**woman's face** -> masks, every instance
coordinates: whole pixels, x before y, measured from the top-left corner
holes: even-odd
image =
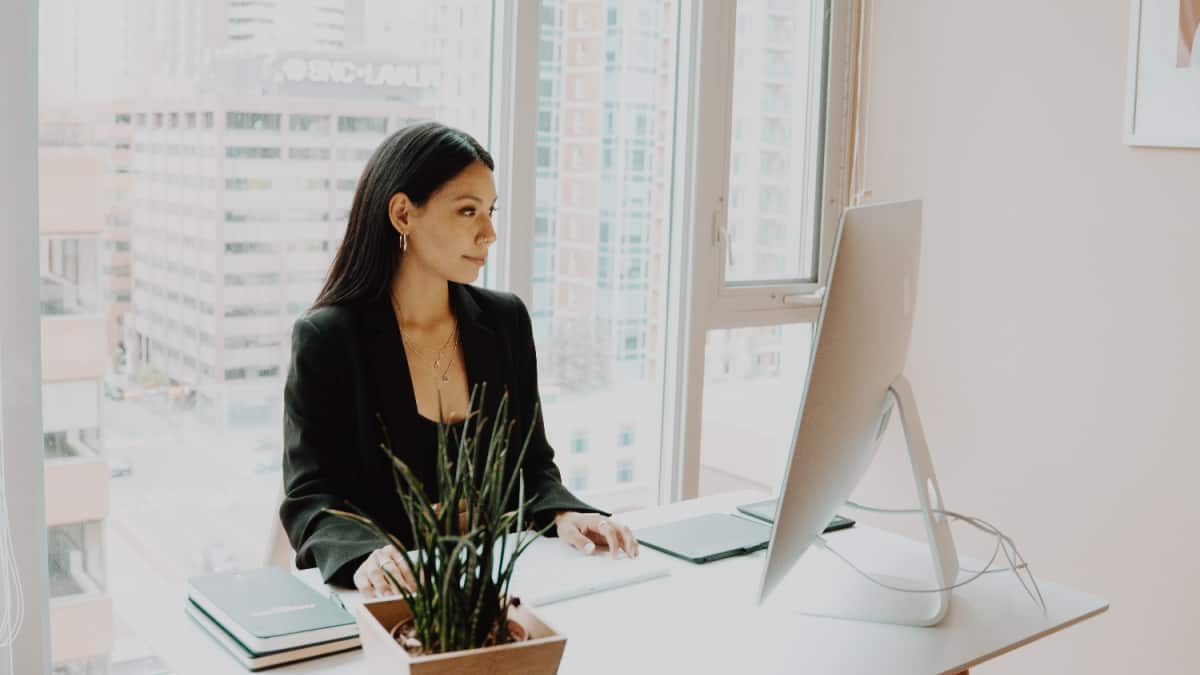
[[[441,278],[460,283],[474,283],[486,261],[489,247],[497,240],[492,220],[497,196],[492,172],[483,162],[475,161],[435,191],[423,206],[414,206],[403,192],[394,195],[389,204],[389,213],[393,226],[402,234],[408,235],[407,249],[402,255],[401,265],[415,265]]]

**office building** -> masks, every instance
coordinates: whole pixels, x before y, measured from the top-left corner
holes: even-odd
[[[605,2],[597,0],[553,0],[541,3],[539,59],[532,312],[543,370],[553,373],[544,387],[547,426],[556,442],[565,483],[573,489],[618,507],[645,503],[658,487],[650,484],[656,469],[647,465],[659,435],[638,415],[657,400],[662,291],[665,287],[670,187],[670,122],[673,110],[674,6],[672,2]]]
[[[132,361],[173,384],[191,387],[201,411],[221,428],[275,432],[292,323],[313,301],[343,232],[357,181],[366,159],[388,132],[430,114],[421,104],[372,101],[357,97],[304,98],[292,96],[228,96],[138,105],[133,111],[133,289],[134,319],[129,343]],[[303,77],[318,71],[320,61],[309,59]],[[281,70],[302,61],[298,56],[279,62]]]
[[[86,121],[75,124],[44,110],[39,155],[43,442],[45,457],[45,490],[49,553],[51,658],[57,673],[105,672],[113,642],[112,601],[106,589],[104,531],[109,503],[109,465],[102,454],[100,408],[102,382],[109,360],[104,294],[100,280],[101,249],[110,212],[113,186],[102,178],[110,177],[108,148],[96,143],[95,126]]]

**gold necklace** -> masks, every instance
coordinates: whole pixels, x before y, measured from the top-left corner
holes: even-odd
[[[452,366],[455,352],[457,351],[458,344],[458,340],[454,339],[454,348],[451,352],[445,368],[441,370],[440,377],[440,384],[444,385],[449,383],[448,372]],[[433,361],[432,367],[436,379],[439,375],[440,362],[442,353],[449,340],[439,350],[437,358]],[[422,358],[428,361],[428,356],[415,346],[406,340],[402,333],[401,337],[404,344],[416,351]],[[456,327],[451,335],[454,336],[458,333]]]
[[[435,379],[440,379],[440,385],[449,384],[448,372],[452,365],[458,345],[457,334],[457,323],[455,321],[451,331],[437,353],[432,363]],[[407,339],[401,330],[402,342],[424,360],[429,361],[428,353]],[[445,368],[441,369],[441,359],[444,351],[453,338],[454,342],[454,349],[451,353]],[[393,295],[392,304],[398,318],[399,315],[399,307]]]

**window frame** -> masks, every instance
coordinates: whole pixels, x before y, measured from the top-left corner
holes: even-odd
[[[824,124],[820,138],[822,194],[816,282],[725,288],[724,228],[728,215],[729,168],[731,159],[732,107],[736,3],[686,3],[688,29],[681,31],[680,73],[686,87],[679,97],[687,102],[675,124],[684,141],[677,140],[676,172],[684,172],[676,211],[682,214],[683,232],[672,238],[670,306],[667,335],[666,384],[671,393],[664,397],[660,503],[696,498],[699,493],[701,435],[706,339],[710,330],[816,322],[841,214],[848,200],[850,104],[860,0],[825,1],[824,29],[828,37],[824,61]]]
[[[9,94],[9,104],[0,108],[0,134],[8,151],[0,159],[0,197],[6,205],[7,229],[6,246],[0,248],[0,288],[4,289],[0,318],[0,477],[21,477],[20,481],[6,481],[6,504],[0,504],[10,529],[16,566],[25,600],[24,625],[9,648],[0,648],[0,660],[13,672],[50,672],[48,533],[45,518],[40,347],[40,247],[38,223],[38,0],[17,0],[0,5],[0,73],[0,87]]]
[[[814,322],[817,318],[842,209],[848,204],[849,137],[856,37],[861,0],[824,0],[814,8],[813,34],[821,34],[822,92],[817,149],[821,154],[818,226],[814,248],[815,280],[725,285],[725,265],[734,78],[737,3],[696,3],[680,1],[679,14],[672,189],[668,287],[661,297],[667,319],[663,354],[656,377],[664,383],[658,504],[697,496],[699,487],[700,439],[705,341],[710,330]],[[506,166],[497,168],[502,217],[508,233],[497,244],[502,254],[495,284],[532,301],[533,256],[532,235],[535,178],[534,153],[512,151],[536,147],[541,2],[497,1],[497,41],[508,47],[497,52],[493,94],[493,147]]]
[[[713,65],[700,82],[706,107],[712,105],[708,121],[713,153],[703,165],[721,178],[708,177],[715,203],[710,204],[707,255],[697,257],[696,265],[714,272],[704,292],[708,297],[713,329],[814,321],[818,312],[842,210],[847,205],[845,153],[849,127],[849,83],[852,75],[854,18],[860,2],[824,2],[812,4],[813,10],[811,35],[814,39],[812,59],[820,62],[823,80],[808,88],[820,92],[822,105],[810,107],[821,115],[817,123],[817,151],[823,155],[816,172],[819,185],[815,203],[817,225],[813,250],[814,277],[800,280],[759,280],[726,282],[729,230],[729,177],[732,158],[732,122],[735,62],[736,3],[721,3],[729,6],[713,8],[724,33],[723,49],[713,56]]]
[[[533,232],[536,209],[535,199],[536,157],[528,149],[536,147],[538,102],[540,81],[539,60],[541,1],[495,0],[493,12],[491,98],[489,131],[492,154],[497,160],[496,172],[498,229],[504,235],[498,237],[493,258],[498,263],[494,269],[485,269],[484,284],[513,292],[528,304],[532,303],[533,275]]]

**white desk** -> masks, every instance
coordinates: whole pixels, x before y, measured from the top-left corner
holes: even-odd
[[[948,618],[936,628],[909,628],[811,617],[780,609],[758,609],[753,600],[766,553],[759,553],[698,566],[663,556],[673,568],[669,577],[547,606],[538,614],[569,639],[559,673],[570,675],[629,673],[830,673],[854,675],[956,673],[1107,610],[1106,601],[1039,579],[1049,611],[1045,616],[1009,574],[990,574],[955,592]],[[887,570],[918,575],[926,549],[913,540],[863,526],[831,534],[828,540],[840,551],[870,568],[870,560],[887,560]],[[170,662],[179,672],[236,673],[246,672],[197,626],[180,634],[186,662]],[[732,512],[736,505],[761,498],[761,494],[739,493],[690,501],[624,515],[621,520],[634,528],[712,511]],[[362,652],[356,651],[277,669],[280,675],[347,675],[361,672]],[[184,621],[181,592],[175,599],[179,619]],[[525,556],[519,564],[538,565],[537,559]],[[662,555],[643,546],[640,555]]]

